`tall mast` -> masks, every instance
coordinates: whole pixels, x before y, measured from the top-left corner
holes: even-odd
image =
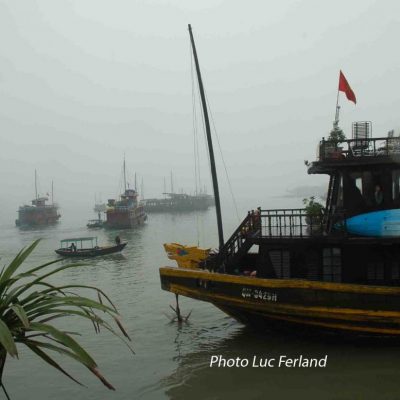
[[[125,157],[125,153],[124,155],[123,168],[124,184],[124,193],[127,189],[126,178],[126,168]]]
[[[173,176],[172,169],[170,174],[171,188],[171,193],[174,193],[173,182]]]
[[[135,171],[134,180],[134,188],[137,193],[137,176]]]
[[[335,113],[335,119],[333,123],[333,129],[337,129],[339,125],[339,114],[340,110],[339,99],[339,90],[338,88],[337,97]]]
[[[37,172],[35,168],[35,197],[36,201],[38,199],[37,184]]]
[[[212,177],[215,201],[217,221],[219,241],[219,248],[221,249],[224,245],[222,221],[220,201],[218,184],[212,140],[209,120],[204,90],[201,75],[198,59],[193,36],[192,31],[190,23],[188,26],[196,68],[197,75],[202,104],[204,119],[205,123],[208,147],[210,158],[210,165]]]

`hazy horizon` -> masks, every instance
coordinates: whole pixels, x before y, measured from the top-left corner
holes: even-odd
[[[92,207],[95,196],[101,194],[103,201],[118,194],[122,162],[125,153],[130,184],[136,171],[139,189],[143,178],[145,197],[160,197],[165,176],[168,190],[172,170],[175,190],[191,193],[195,190],[194,178],[191,58],[187,23],[192,25],[207,94],[235,196],[243,209],[260,205],[267,199],[283,195],[297,186],[320,186],[326,177],[308,176],[304,162],[315,158],[318,141],[329,133],[334,117],[339,70],[344,72],[357,97],[357,105],[347,101],[342,93],[340,125],[350,137],[351,121],[372,120],[374,136],[383,136],[391,129],[398,129],[400,100],[395,90],[399,82],[400,57],[395,50],[400,32],[400,6],[399,2],[357,1],[352,2],[284,1],[267,2],[157,0],[147,1],[15,1],[0,1],[0,26],[2,53],[0,57],[1,187],[3,211],[0,217],[3,222],[15,219],[18,206],[29,202],[34,195],[34,170],[37,168],[42,195],[49,191],[54,180],[55,198],[63,208]],[[202,184],[212,191],[203,134],[199,123]],[[218,148],[214,139],[222,197],[227,201],[229,192]]]

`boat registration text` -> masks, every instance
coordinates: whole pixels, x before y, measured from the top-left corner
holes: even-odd
[[[257,299],[265,301],[277,302],[277,294],[272,292],[266,291],[262,289],[256,289],[250,288],[244,287],[246,288],[242,288],[242,292],[241,294],[243,298],[250,298]]]

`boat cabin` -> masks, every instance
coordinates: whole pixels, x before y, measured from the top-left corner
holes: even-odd
[[[38,207],[45,207],[46,205],[46,201],[48,201],[48,198],[46,197],[39,197],[37,198],[32,200],[32,205]]]
[[[376,285],[400,285],[400,137],[396,137],[392,130],[387,137],[371,138],[372,126],[370,122],[353,122],[352,139],[332,142],[324,139],[319,143],[317,160],[308,165],[308,174],[326,174],[330,177],[325,208],[319,215],[311,215],[304,209],[257,210],[250,212],[228,241],[224,245],[214,260],[207,260],[205,267],[227,273],[279,279],[296,279]]]
[[[330,178],[327,207],[330,212],[337,210],[345,210],[347,216],[351,216],[378,210],[396,209],[400,207],[400,193],[399,189],[400,175],[400,136],[394,137],[394,131],[390,131],[387,137],[375,138],[370,138],[371,128],[371,122],[353,123],[353,139],[337,142],[332,142],[324,139],[320,142],[318,160],[311,164],[308,171],[311,174],[328,174]]]

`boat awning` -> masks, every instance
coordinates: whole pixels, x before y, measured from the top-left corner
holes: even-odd
[[[97,237],[81,237],[77,238],[72,238],[64,239],[60,241],[62,243],[84,241],[91,241],[96,240],[97,242]]]
[[[61,248],[68,248],[70,244],[74,243],[75,247],[79,247],[81,249],[85,248],[84,247],[84,243],[90,242],[90,248],[93,248],[93,244],[94,242],[96,247],[97,245],[97,237],[79,237],[77,238],[70,238],[64,239],[60,241]]]

